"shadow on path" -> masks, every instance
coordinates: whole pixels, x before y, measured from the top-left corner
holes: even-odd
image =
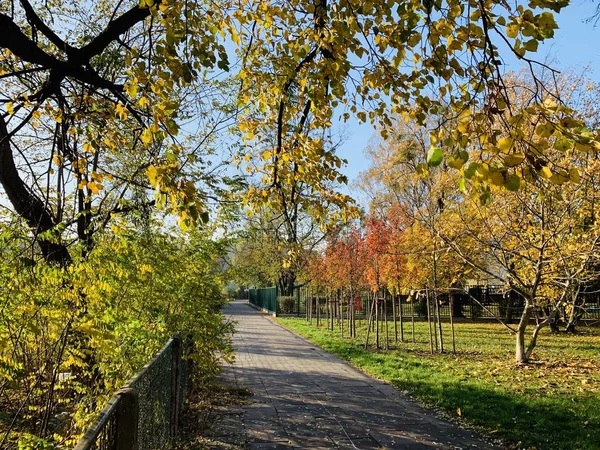
[[[233,436],[238,443],[242,435],[249,449],[322,448],[362,449],[385,448],[420,449],[446,448],[451,449],[462,448],[497,449],[473,433],[441,419],[433,412],[423,409],[390,386],[368,376],[336,357],[320,349],[253,310],[243,302],[234,302],[225,308],[225,315],[237,322],[233,342],[236,353],[235,364],[224,367],[223,382],[251,389],[254,394],[250,399],[251,403],[235,411],[216,426],[216,438],[221,433],[222,442]]]

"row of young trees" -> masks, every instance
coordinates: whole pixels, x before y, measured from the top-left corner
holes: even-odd
[[[317,284],[335,290],[343,288],[350,295],[367,288],[376,295],[384,288],[394,295],[404,291],[427,290],[435,300],[438,293],[462,289],[468,281],[503,286],[520,297],[524,305],[519,323],[515,326],[504,324],[515,336],[515,358],[517,363],[529,362],[541,328],[561,318],[568,330],[572,330],[585,305],[581,293],[596,291],[600,277],[600,229],[598,225],[598,156],[586,148],[566,143],[542,119],[521,127],[522,140],[498,140],[496,149],[488,153],[482,145],[479,163],[468,162],[468,154],[458,152],[446,163],[432,160],[430,146],[432,137],[423,127],[407,125],[399,120],[387,140],[376,140],[367,151],[372,166],[361,175],[360,186],[369,200],[369,214],[362,224],[347,228],[330,236],[323,251],[312,255],[307,277]],[[600,123],[598,104],[599,86],[584,78],[571,75],[558,78],[554,97],[568,100],[589,130],[597,130]],[[540,142],[552,148],[551,157],[552,172],[536,174],[522,168],[518,189],[505,189],[511,174],[493,168],[491,161],[502,157],[508,165],[517,167],[524,158],[538,158],[535,146]],[[534,83],[524,75],[515,75],[507,86],[516,105],[523,101],[523,90],[533,89]],[[498,184],[493,182],[482,192],[473,193],[464,183],[478,183],[480,177],[499,178]],[[576,168],[562,169],[565,159]],[[552,96],[548,95],[547,107],[554,107]],[[515,146],[521,153],[508,153]]]

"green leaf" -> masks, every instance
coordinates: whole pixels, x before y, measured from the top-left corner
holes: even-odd
[[[479,166],[477,163],[473,162],[471,163],[470,163],[468,167],[464,170],[464,174],[465,178],[470,179],[474,176],[476,171]]]
[[[524,154],[520,154],[516,153],[518,154],[513,154],[507,155],[504,159],[504,164],[508,167],[513,167],[518,165],[522,163],[524,159]]]
[[[523,47],[528,51],[531,52],[536,52],[538,49],[538,42],[536,39],[532,39],[524,43]]]
[[[443,160],[444,154],[440,147],[431,147],[427,154],[427,158],[426,160],[428,165],[434,167],[439,166]]]
[[[517,191],[520,187],[520,181],[521,181],[519,177],[513,174],[512,174],[507,177],[507,179],[505,185],[504,185],[507,190],[512,191]]]

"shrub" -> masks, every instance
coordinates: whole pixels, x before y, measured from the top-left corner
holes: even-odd
[[[282,314],[291,314],[296,312],[296,297],[292,296],[279,296],[279,312]]]

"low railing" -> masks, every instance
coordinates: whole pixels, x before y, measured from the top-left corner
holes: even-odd
[[[189,381],[189,362],[182,357],[182,343],[180,338],[176,337],[169,340],[159,353],[118,392],[113,396],[92,425],[77,444],[74,450],[157,450],[167,448],[177,432],[179,416]]]
[[[522,299],[516,294],[511,295],[499,286],[475,286],[463,291],[454,289],[451,303],[448,292],[439,293],[440,307],[440,316],[444,319],[448,319],[451,315],[455,319],[464,319],[476,321],[490,321],[499,318],[507,322],[517,322],[520,318],[524,308]],[[334,317],[342,313],[347,315],[348,301],[348,293],[344,291],[343,302],[339,302],[339,294],[334,291],[327,292],[307,285],[300,288],[298,303],[289,303],[290,308],[278,308],[278,313],[285,315],[307,315],[307,307],[313,316],[327,317],[328,311],[333,311]],[[425,294],[411,302],[408,295],[401,295],[396,298],[396,314],[406,319],[413,317],[423,321],[427,316],[427,306]],[[579,308],[582,321],[591,322],[600,320],[600,293],[582,293],[579,298],[582,304]],[[368,315],[368,311],[372,301],[372,292],[362,291],[353,295],[352,305],[356,317],[364,318]],[[392,317],[394,309],[388,292],[387,311],[388,317]],[[382,301],[379,307],[383,307]]]

